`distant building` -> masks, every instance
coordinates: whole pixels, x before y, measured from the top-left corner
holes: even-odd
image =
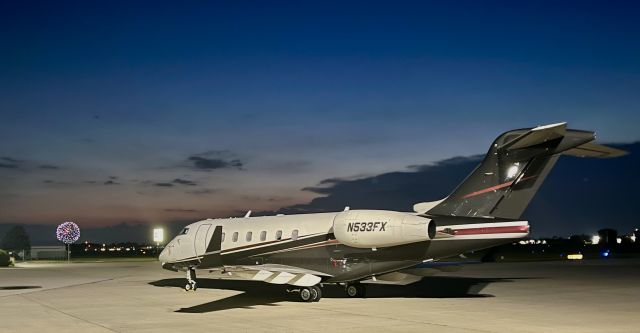
[[[38,260],[49,260],[66,259],[67,256],[66,251],[66,247],[63,245],[59,246],[31,246],[31,259]]]
[[[617,245],[617,240],[618,234],[616,230],[607,228],[606,229],[602,229],[598,231],[598,234],[600,238],[600,240],[599,244],[603,247],[609,248],[618,246]]]

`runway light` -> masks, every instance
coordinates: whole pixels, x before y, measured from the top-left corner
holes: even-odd
[[[592,238],[592,244],[599,244],[600,240],[600,236],[596,235],[595,234]]]
[[[579,253],[577,254],[569,254],[567,255],[567,259],[572,260],[582,260],[583,258],[583,254]]]

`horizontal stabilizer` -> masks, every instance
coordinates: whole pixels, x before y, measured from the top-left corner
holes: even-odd
[[[499,149],[507,149],[509,150],[526,148],[542,144],[546,142],[560,138],[564,136],[566,128],[566,122],[560,123],[536,127],[524,133],[500,146]]]
[[[602,145],[589,142],[563,152],[564,155],[568,155],[578,157],[605,158],[613,158],[623,156],[628,154],[628,152],[618,149]]]

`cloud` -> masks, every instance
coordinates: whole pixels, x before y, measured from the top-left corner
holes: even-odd
[[[192,164],[192,168],[198,170],[209,171],[219,169],[242,169],[243,164],[240,160],[236,159],[230,160],[226,160],[218,158],[208,158],[200,156],[189,156],[188,161]]]
[[[53,180],[43,180],[44,185],[45,184],[58,185],[67,185],[71,183],[67,182],[64,182]]]
[[[186,193],[196,195],[208,195],[217,192],[217,190],[209,189],[198,189],[200,190],[195,190],[186,192]]]
[[[37,162],[39,161],[22,160],[10,157],[5,156],[0,158],[0,168],[11,169],[19,169],[22,171],[51,170],[59,170],[62,168],[52,164]]]
[[[197,183],[192,181],[178,178],[177,178],[173,180],[172,183],[177,184],[191,186],[196,186],[197,184]]]
[[[10,157],[6,157],[6,156],[4,157],[0,157],[0,160],[4,160],[4,161],[16,164],[24,161],[16,159]]]
[[[195,213],[200,211],[193,209],[179,209],[171,208],[169,209],[164,209],[165,212],[169,212],[186,213]]]
[[[52,170],[58,170],[61,168],[53,165],[43,164],[38,167],[39,169]]]
[[[208,171],[224,169],[235,169],[242,170],[244,163],[239,159],[229,150],[213,150],[202,153],[189,156],[185,161],[188,167],[195,170],[204,171]]]
[[[172,187],[177,185],[190,186],[195,186],[199,185],[196,182],[189,180],[178,178],[176,178],[171,181],[167,182],[158,182],[153,184],[154,186],[161,187]],[[146,182],[142,182],[146,184],[147,184],[151,182],[145,181]]]
[[[119,185],[121,184],[112,180],[108,180],[103,183],[105,185]]]
[[[0,168],[7,169],[17,169],[21,168],[20,163],[21,165],[24,161],[9,157],[5,156],[4,157],[0,157],[0,161],[4,161],[0,163]]]

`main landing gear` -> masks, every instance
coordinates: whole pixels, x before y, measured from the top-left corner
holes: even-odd
[[[300,299],[304,302],[315,302],[319,301],[322,297],[322,291],[320,287],[318,286],[313,286],[309,287],[304,287],[299,290],[299,295]]]
[[[361,297],[365,297],[366,293],[366,288],[364,285],[357,283],[353,284],[348,284],[345,286],[345,290],[348,297],[352,298]]]
[[[184,288],[187,291],[194,291],[197,289],[196,282],[196,273],[194,268],[189,268],[187,271],[187,283]]]

